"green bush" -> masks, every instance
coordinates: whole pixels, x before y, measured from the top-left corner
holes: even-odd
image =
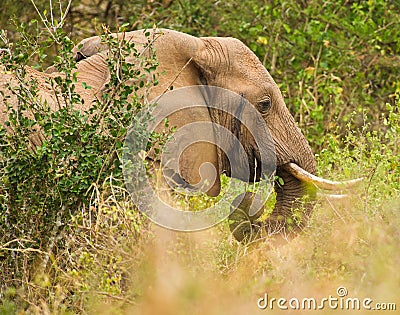
[[[71,272],[79,274],[81,269],[93,270],[99,250],[94,254],[84,249],[79,257],[74,256],[81,250],[81,244],[96,233],[91,225],[86,226],[87,220],[97,222],[99,228],[105,228],[101,222],[106,214],[115,218],[106,224],[111,239],[114,234],[120,238],[128,234],[127,244],[136,241],[143,229],[142,218],[128,202],[123,209],[119,202],[130,198],[116,198],[124,185],[120,159],[127,129],[145,102],[135,93],[139,87],[148,88],[155,82],[154,76],[148,76],[157,68],[156,60],[147,57],[142,60],[133,43],[112,38],[107,32],[101,38],[111,47],[107,61],[112,76],[100,99],[95,102],[87,113],[76,109],[83,101],[75,91],[76,83],[75,63],[71,51],[74,45],[59,27],[52,35],[54,41],[62,47],[54,59],[54,66],[63,73],[49,82],[57,95],[59,111],[51,111],[48,105],[39,98],[37,82],[27,77],[24,65],[28,59],[29,54],[19,42],[15,45],[5,41],[9,53],[1,60],[6,72],[14,74],[20,83],[15,87],[9,87],[11,93],[17,96],[18,107],[9,106],[9,125],[15,132],[8,134],[1,128],[0,185],[0,241],[1,289],[20,286],[20,280],[26,277],[46,292],[60,267],[54,257],[74,253],[69,259],[77,263]],[[99,287],[112,293],[121,289],[115,282],[121,280],[119,275],[102,275]],[[29,137],[35,127],[42,131],[43,141],[39,146],[32,146]],[[136,56],[141,63],[141,67],[133,66],[126,60],[126,56]],[[114,257],[108,253],[104,262],[108,266],[117,264]],[[41,52],[50,42],[37,43],[32,50]],[[34,120],[22,115],[26,111],[33,113]],[[135,132],[146,131],[146,125],[140,125]],[[28,36],[23,28],[19,28],[21,36]],[[77,240],[76,245],[70,242],[71,238]],[[138,86],[132,85],[127,81],[137,82]],[[87,231],[77,233],[83,226]],[[109,237],[102,237],[104,242],[109,241]]]
[[[318,1],[271,1],[267,2],[256,0],[239,2],[231,1],[164,1],[160,2],[134,1],[129,2],[116,0],[104,2],[100,6],[94,1],[82,2],[75,0],[71,2],[71,14],[67,15],[64,28],[69,32],[71,38],[80,38],[96,34],[101,30],[100,25],[104,22],[113,29],[118,27],[117,23],[130,23],[127,29],[151,28],[155,25],[190,33],[196,36],[232,36],[240,39],[255,52],[272,74],[284,93],[287,104],[316,151],[324,149],[325,135],[337,131],[344,136],[347,123],[356,111],[357,117],[351,121],[353,129],[362,127],[364,116],[369,120],[378,122],[382,112],[386,112],[386,103],[394,104],[394,92],[398,83],[400,44],[395,39],[400,37],[400,24],[399,20],[400,4],[394,0],[357,1],[339,0],[322,3]],[[2,5],[12,8],[6,11],[6,17],[15,14],[15,8],[26,10],[26,6],[19,2],[12,5],[6,2]],[[37,1],[38,10],[48,9],[44,15],[50,21],[50,12],[46,1]],[[49,62],[38,56],[34,58],[37,65]],[[36,17],[32,11],[27,13],[25,23]],[[4,19],[2,27],[16,28]],[[375,123],[372,127],[377,130],[384,126]],[[34,41],[28,36],[23,36],[30,44]],[[48,48],[45,52],[54,54],[53,48]],[[61,49],[60,44],[51,47]],[[37,24],[30,29],[38,29]],[[344,124],[334,124],[341,120]],[[54,8],[56,14],[60,9]]]

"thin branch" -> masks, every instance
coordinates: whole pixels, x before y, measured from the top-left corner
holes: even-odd
[[[160,98],[166,93],[181,74],[186,67],[188,66],[191,61],[192,61],[193,57],[191,57],[181,69],[178,73],[168,85],[166,89],[163,92],[160,97]]]
[[[35,9],[41,20],[44,24],[49,33],[55,42],[57,42],[57,40],[53,33],[53,31],[49,28],[48,23],[48,21],[46,17],[42,15],[38,8],[37,7],[34,1],[35,0],[31,0],[31,2]]]
[[[56,30],[54,26],[54,20],[53,11],[52,4],[52,0],[49,0],[50,11],[51,23],[51,24],[53,28],[53,32],[57,31]],[[60,1],[61,3],[61,0]]]
[[[134,305],[138,305],[139,304],[135,302],[128,299],[124,297],[121,297],[113,295],[107,292],[97,291],[93,292],[100,295],[103,295],[116,300],[126,302],[128,304]],[[88,293],[84,291],[83,291],[83,293]]]
[[[69,0],[68,3],[67,7],[63,13],[62,9],[61,0],[59,1],[60,3],[60,21],[55,25],[54,15],[53,10],[52,4],[52,0],[48,0],[50,1],[50,13],[51,21],[48,21],[47,17],[43,15],[42,14],[36,5],[35,1],[34,0],[30,0],[41,20],[45,26],[51,36],[56,43],[58,43],[56,36],[54,35],[57,29],[62,27],[66,18],[66,17],[69,12],[71,6],[72,0]]]

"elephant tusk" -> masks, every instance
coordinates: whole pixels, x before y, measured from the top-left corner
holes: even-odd
[[[294,163],[288,163],[283,166],[288,172],[298,179],[304,182],[311,183],[321,189],[332,190],[344,189],[348,189],[353,187],[361,182],[365,178],[359,178],[351,180],[345,181],[333,181],[321,178],[306,171]]]
[[[346,199],[350,197],[350,195],[346,194],[331,194],[317,193],[317,196],[321,198],[325,198],[331,200],[341,200]]]

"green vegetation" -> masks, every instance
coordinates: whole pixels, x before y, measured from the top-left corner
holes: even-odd
[[[27,133],[35,123],[14,113],[9,119],[16,132],[12,137],[0,130],[0,314],[191,314],[256,314],[258,300],[266,292],[272,297],[309,297],[322,298],[334,295],[339,286],[347,287],[350,297],[370,298],[377,302],[395,302],[400,309],[399,288],[400,152],[400,3],[394,0],[274,1],[167,1],[73,0],[64,21],[58,4],[40,0],[35,1],[40,17],[30,1],[5,1],[1,2],[0,28],[5,29],[0,38],[1,71],[16,73],[23,83],[16,91],[22,110],[28,108],[35,112],[36,123],[43,129],[47,140],[34,152],[28,148]],[[334,179],[366,177],[364,185],[344,201],[319,200],[310,225],[296,240],[281,248],[271,248],[267,240],[246,246],[233,241],[226,222],[207,231],[185,234],[167,231],[150,224],[134,207],[124,186],[120,164],[121,149],[126,131],[143,102],[125,82],[131,79],[146,87],[155,81],[144,81],[156,66],[156,60],[142,60],[142,72],[130,71],[125,56],[135,52],[135,47],[126,42],[123,50],[115,49],[109,61],[110,69],[122,69],[118,77],[115,71],[107,90],[89,113],[83,114],[73,108],[83,100],[74,92],[75,78],[71,47],[82,38],[104,32],[103,22],[112,32],[120,28],[131,30],[155,26],[169,28],[199,36],[232,36],[240,39],[254,51],[275,79],[285,96],[286,103],[306,135],[316,155],[319,174]],[[52,82],[62,98],[67,98],[71,104],[52,114],[38,99],[36,83],[26,79],[24,68],[25,63],[41,70],[53,64],[67,75]],[[116,48],[119,43],[105,35],[103,39]],[[202,206],[203,201],[193,198],[190,204]],[[62,13],[67,7],[68,1],[62,1]]]

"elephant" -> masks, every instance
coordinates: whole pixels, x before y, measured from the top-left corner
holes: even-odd
[[[265,152],[275,150],[273,163],[277,179],[274,183],[276,200],[273,211],[263,223],[256,222],[261,212],[250,215],[249,211],[253,203],[259,203],[257,196],[252,193],[244,193],[233,205],[231,229],[237,241],[249,240],[262,229],[268,233],[286,238],[288,234],[294,235],[306,225],[313,208],[316,187],[333,190],[348,188],[358,183],[360,179],[344,182],[330,181],[316,176],[316,162],[310,146],[285,104],[281,91],[272,77],[254,53],[238,39],[227,37],[198,37],[168,29],[154,29],[112,34],[113,37],[135,43],[135,47],[143,55],[155,53],[158,63],[157,72],[159,84],[150,89],[147,96],[150,100],[171,92],[171,85],[175,90],[192,86],[217,87],[234,93],[242,97],[256,111],[268,128],[273,148],[266,144],[257,145],[245,126],[235,124],[235,120],[228,117],[224,112],[207,107],[206,93],[197,93],[187,96],[195,102],[203,102],[206,106],[172,114],[168,118],[171,126],[182,127],[187,124],[199,121],[215,123],[229,130],[236,128],[235,134],[247,156],[246,168],[250,170],[250,176],[243,178],[237,170],[232,168],[225,154],[215,144],[207,142],[196,143],[181,154],[179,168],[179,180],[188,187],[194,187],[209,176],[212,184],[204,191],[210,196],[219,196],[221,188],[220,174],[224,174],[229,177],[236,177],[244,181],[261,181],[265,172],[271,175],[270,165],[259,157]],[[108,47],[98,35],[83,40],[72,49],[77,64],[78,80],[94,87],[89,92],[82,89],[78,92],[84,94],[85,106],[90,106],[91,100],[102,91],[109,81],[110,75],[106,60]],[[54,97],[44,83],[44,78],[56,75],[52,69],[48,75],[32,71],[32,75],[38,77],[44,98],[51,99],[52,109],[56,109]],[[206,163],[211,164],[217,172],[217,176],[199,173],[200,166]],[[303,209],[299,222],[293,223],[290,219],[298,208]],[[154,157],[150,152],[146,157],[154,161]],[[258,133],[257,137],[262,139],[263,135]],[[241,226],[243,220],[249,224]],[[149,42],[153,48],[149,50]],[[133,64],[136,57],[132,56]]]
[[[157,69],[160,83],[150,91],[150,99],[169,90],[172,84],[175,89],[190,86],[211,86],[226,89],[244,97],[260,114],[268,127],[276,153],[276,175],[281,179],[275,181],[276,201],[273,211],[263,224],[269,234],[275,233],[281,235],[294,234],[306,224],[312,210],[316,187],[331,190],[348,188],[358,183],[361,179],[350,180],[346,182],[337,182],[316,177],[316,162],[310,146],[285,104],[281,91],[272,77],[254,53],[238,39],[227,37],[195,37],[188,34],[166,29],[155,29],[151,30],[141,30],[112,35],[136,43],[140,51],[145,51],[149,41],[145,34],[151,38],[159,65]],[[219,175],[235,176],[228,160],[217,146],[209,143],[201,143],[180,159],[180,175],[184,182],[190,185],[200,182],[199,166],[206,162],[211,164],[216,168]],[[240,210],[231,214],[230,219],[240,218],[230,226],[235,238],[240,241],[250,237],[258,227],[254,222],[260,216],[260,212],[252,217],[249,213],[252,203],[259,203],[258,197],[251,193],[246,193],[233,203],[233,207]],[[232,130],[231,120],[226,118],[226,114],[208,108],[194,109],[192,113],[182,118],[178,115],[169,117],[171,124],[180,127],[188,123],[198,121],[211,121]],[[246,132],[246,128],[237,133],[237,138],[246,150],[250,172],[250,178],[240,179],[249,181],[254,178],[258,182],[262,177],[263,161],[259,161],[259,151],[271,149],[267,147],[257,147]],[[102,43],[99,35],[82,40],[74,49],[75,60],[79,62],[108,50],[107,44]],[[220,192],[221,184],[218,176],[206,192],[209,196],[217,196]],[[288,219],[299,206],[303,208],[302,218],[294,226]],[[250,223],[243,228],[238,228],[245,218]],[[304,206],[301,200],[308,196],[309,200]],[[198,102],[199,95],[195,95],[192,100]]]

